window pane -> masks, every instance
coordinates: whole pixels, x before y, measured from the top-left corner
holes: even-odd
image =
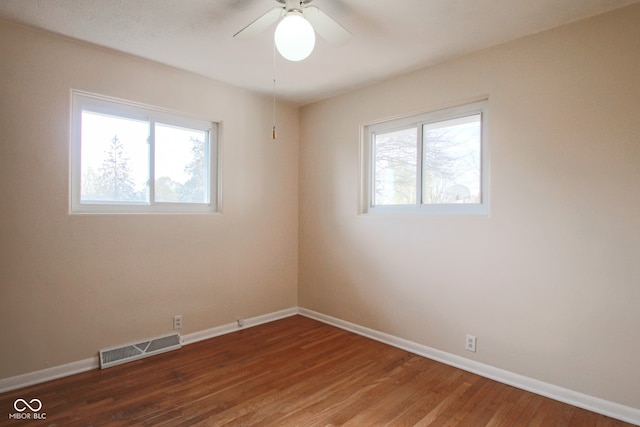
[[[423,126],[423,204],[481,203],[481,114],[443,121]]]
[[[97,113],[89,111],[83,111],[81,121],[81,202],[147,203],[149,199],[149,170],[148,163],[149,149],[148,142],[149,128],[147,122],[128,118]]]
[[[208,163],[209,139],[207,131],[194,130],[163,124],[156,124],[155,133],[155,200],[159,202],[202,203],[209,203],[209,168]]]
[[[413,128],[374,134],[374,178],[373,205],[403,205],[416,203],[417,165],[417,128]]]

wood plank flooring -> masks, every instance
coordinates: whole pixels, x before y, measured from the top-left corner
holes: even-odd
[[[179,350],[104,370],[95,370],[0,395],[0,425],[30,426],[251,426],[510,426],[632,426],[626,423],[520,390],[377,342],[301,316],[295,316],[190,345]],[[8,413],[14,413],[13,404],[17,398],[41,399],[46,420],[8,420]]]

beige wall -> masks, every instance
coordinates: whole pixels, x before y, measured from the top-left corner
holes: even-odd
[[[500,46],[301,108],[299,305],[317,311],[549,383],[640,409],[640,56],[640,5],[631,7]],[[458,103],[487,94],[490,101],[490,216],[358,215],[359,135],[361,125],[384,118]],[[464,351],[466,333],[478,336],[477,354]]]
[[[297,305],[298,109],[279,104],[279,141],[271,141],[272,99],[154,63],[0,22],[0,325],[0,379],[96,356],[98,349],[172,331],[173,314],[184,315],[184,334],[235,321],[237,316],[252,317]],[[71,88],[132,100],[222,122],[222,215],[69,215],[69,112]]]

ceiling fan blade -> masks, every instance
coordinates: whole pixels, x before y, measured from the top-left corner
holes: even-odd
[[[286,10],[282,7],[277,7],[270,10],[233,35],[234,38],[244,40],[252,37],[267,29],[270,25],[277,21]]]
[[[303,15],[312,25],[315,31],[325,40],[335,45],[341,45],[347,43],[351,37],[351,33],[318,8],[314,6],[308,6],[303,9]]]

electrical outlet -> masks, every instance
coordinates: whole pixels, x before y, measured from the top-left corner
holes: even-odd
[[[173,328],[174,330],[178,330],[182,328],[183,324],[182,321],[183,323],[182,315],[175,315],[173,319]]]
[[[476,352],[476,342],[477,340],[475,336],[471,335],[466,335],[466,339],[465,348],[468,351],[472,352]]]

